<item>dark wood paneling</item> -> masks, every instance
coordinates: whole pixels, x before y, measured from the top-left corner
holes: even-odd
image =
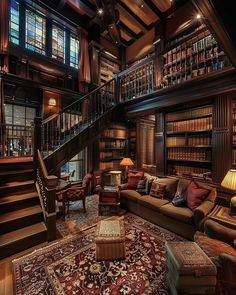
[[[224,95],[219,95],[215,97],[213,109],[213,132],[212,136],[213,154],[213,181],[219,183],[220,183],[227,172],[231,167],[232,159],[232,97],[229,93]]]
[[[164,113],[162,112],[156,114],[156,124],[155,143],[156,162],[156,166],[157,174],[161,174],[159,175],[165,174],[165,145],[164,126]]]

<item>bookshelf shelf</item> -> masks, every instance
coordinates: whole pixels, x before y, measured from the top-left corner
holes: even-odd
[[[211,175],[212,159],[212,105],[204,105],[206,106],[197,107],[186,110],[180,110],[175,112],[167,113],[165,117],[166,131],[165,138],[166,136],[166,160],[167,174],[180,176],[187,175],[196,175],[203,179],[207,176]]]
[[[125,157],[127,148],[127,140],[128,132],[126,126],[121,124],[112,124],[111,126],[103,131],[100,137],[99,144],[99,151],[100,155],[99,170],[114,169],[121,169],[120,162],[123,157]]]

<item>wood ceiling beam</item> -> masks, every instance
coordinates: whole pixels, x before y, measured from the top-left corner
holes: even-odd
[[[117,3],[125,10],[126,10],[127,13],[135,19],[135,21],[136,21],[140,24],[144,31],[147,31],[149,28],[149,26],[144,22],[130,9],[120,0],[117,0]]]
[[[228,33],[217,12],[212,1],[206,0],[192,0],[192,2],[200,13],[204,18],[203,18],[206,24],[217,41],[220,45],[222,47],[234,66],[235,68],[236,66],[236,53],[235,55],[236,49],[233,41],[230,37]]]
[[[158,8],[157,7],[152,1],[153,0],[143,0],[150,9],[151,9],[161,20],[164,16],[160,9]]]
[[[60,0],[57,6],[59,10],[62,10],[65,4],[66,4],[66,0]]]
[[[123,22],[119,21],[119,25],[121,29],[122,27],[122,30],[126,32],[131,38],[132,36],[132,39],[136,40],[140,37],[142,37],[138,35],[134,32],[127,26]]]

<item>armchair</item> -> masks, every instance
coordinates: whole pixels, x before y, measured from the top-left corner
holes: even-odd
[[[81,200],[82,199],[84,212],[86,212],[85,201],[87,194],[88,196],[90,184],[93,178],[93,172],[88,172],[84,177],[82,183],[80,182],[71,182],[69,188],[65,189],[64,191],[60,192],[60,199],[57,201],[62,201],[63,203],[63,215],[65,219],[66,211],[66,206],[67,208],[67,212],[69,216],[69,206],[70,202]]]
[[[216,295],[231,295],[235,294],[236,282],[236,230],[231,229],[224,226],[212,220],[208,219],[204,225],[204,233],[198,232],[195,233],[194,240],[212,260],[216,264],[217,268],[217,278]]]

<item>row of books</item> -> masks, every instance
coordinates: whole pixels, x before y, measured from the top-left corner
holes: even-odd
[[[100,162],[99,168],[100,170],[113,169],[120,169],[121,167],[119,163],[121,162],[119,161],[117,162]]]
[[[118,129],[107,129],[102,132],[102,137],[106,137],[110,138],[111,136],[111,138],[116,137],[124,138],[127,137],[127,132],[126,130]]]
[[[211,34],[192,43],[191,41],[190,41],[181,45],[176,47],[164,54],[165,63],[167,64],[171,63],[178,62],[187,58],[195,53],[208,48],[211,47],[215,46],[217,44],[213,36]],[[208,50],[213,49],[211,48]]]
[[[211,130],[212,128],[212,117],[207,117],[205,118],[193,119],[182,121],[167,123],[167,132],[179,132],[196,131]]]
[[[187,139],[184,137],[168,137],[167,140],[167,147],[184,146],[188,147],[188,146],[203,145],[211,145],[211,137],[209,137],[198,135],[200,136],[188,137]]]
[[[116,158],[123,157],[124,150],[121,149],[121,150],[110,151],[106,152],[100,152],[100,159],[112,158]]]
[[[236,125],[233,125],[233,132],[236,132]]]
[[[233,120],[236,120],[236,112],[234,113],[233,114]],[[235,105],[235,107],[236,107],[236,106]]]
[[[233,144],[236,144],[236,135],[233,135]]]
[[[169,148],[167,154],[168,159],[185,160],[208,161],[211,161],[211,150],[204,148],[199,149],[199,148],[182,148],[177,147],[179,148]]]
[[[121,148],[121,149],[126,147],[126,141],[122,140],[116,140],[112,141],[100,141],[99,145],[100,149],[111,148],[119,148],[117,149]]]
[[[203,106],[205,107],[191,109],[184,111],[172,113],[167,114],[166,119],[168,120],[166,121],[171,121],[183,119],[188,118],[188,119],[192,117],[201,116],[205,115],[212,114],[213,110],[212,104],[207,106]]]
[[[210,179],[211,175],[211,171],[209,169],[197,167],[193,167],[178,165],[169,165],[168,168],[168,173],[174,175],[185,175],[196,176],[204,178],[209,177]]]

